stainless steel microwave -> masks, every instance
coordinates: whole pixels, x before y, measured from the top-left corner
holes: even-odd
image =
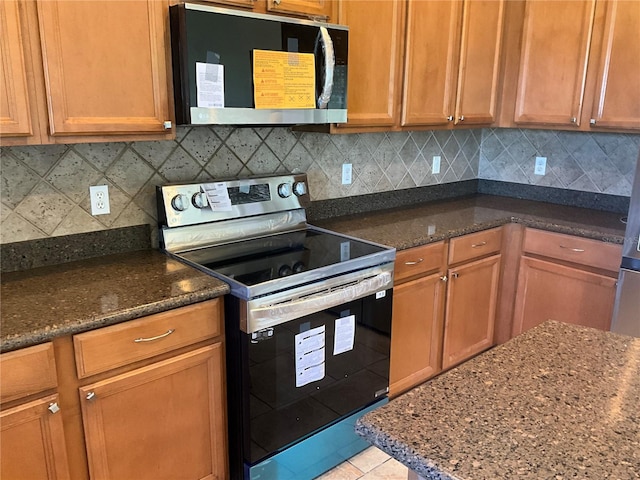
[[[204,125],[209,124],[246,125],[344,123],[347,115],[348,27],[271,15],[266,15],[195,4],[184,3],[170,7],[170,14],[176,119],[178,124]]]

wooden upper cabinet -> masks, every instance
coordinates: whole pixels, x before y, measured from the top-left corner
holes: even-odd
[[[38,11],[44,72],[51,135],[134,133],[166,133],[164,122],[170,120],[165,35],[168,22],[168,3],[158,0],[102,2],[96,1],[38,0]]]
[[[455,116],[454,122],[468,124],[492,124],[496,119],[496,106],[499,93],[498,89],[499,81],[504,9],[505,0],[466,0],[463,8],[462,31],[457,86]]]
[[[431,125],[446,125],[453,114],[453,102],[458,62],[458,49],[460,32],[459,23],[461,19],[462,3],[454,0],[440,1],[415,1],[408,1],[403,97],[402,102],[402,126]]]
[[[306,15],[310,17],[317,17],[325,19],[330,19],[332,16],[332,0],[267,0],[267,11],[271,13],[281,13],[301,15]]]
[[[455,0],[430,2],[414,0],[409,2],[408,10],[402,126],[427,125],[468,124],[492,124],[496,117],[504,11],[504,0],[466,0],[462,2]]]
[[[0,4],[0,85],[0,131],[1,135],[24,136],[32,135],[34,131],[31,123],[29,90],[27,82],[26,62],[24,49],[27,44],[24,40],[24,34],[17,0],[3,0]]]
[[[593,58],[597,71],[597,82],[590,119],[590,123],[593,127],[640,129],[640,3],[636,0],[603,2],[606,9],[602,42],[598,58]]]
[[[527,0],[526,4],[523,28],[514,120],[516,124],[537,124],[567,126],[579,126],[585,87],[587,65],[594,18],[595,0],[560,0],[556,1],[536,0]]]
[[[348,122],[337,127],[368,126],[392,126],[398,123],[401,85],[405,2],[401,0],[385,0],[377,1],[374,7],[370,2],[349,0],[340,2],[339,20],[341,24],[349,25],[349,43]]]

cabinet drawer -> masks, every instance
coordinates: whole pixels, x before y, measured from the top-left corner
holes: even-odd
[[[55,388],[57,384],[55,362],[52,342],[0,355],[0,403],[10,401]]]
[[[78,377],[82,378],[163,353],[220,335],[222,331],[221,322],[222,318],[221,307],[223,302],[219,299],[177,309],[93,331],[75,335],[73,339]]]
[[[478,232],[455,238],[450,241],[448,263],[454,264],[466,261],[499,252],[502,246],[502,227],[492,229]]]
[[[523,244],[523,252],[547,257],[615,272],[619,271],[622,253],[622,246],[584,238],[563,234],[533,229],[526,229]]]
[[[442,268],[443,260],[443,256],[446,248],[444,242],[438,242],[438,243],[421,246],[400,251],[396,253],[396,257],[394,273],[394,278],[396,283],[408,278],[414,277],[420,275]]]

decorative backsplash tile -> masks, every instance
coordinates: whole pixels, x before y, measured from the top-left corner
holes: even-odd
[[[293,171],[308,172],[312,200],[322,200],[482,178],[630,196],[632,176],[640,144],[640,135],[620,134],[595,134],[501,129],[405,132],[338,135],[293,131],[281,128],[180,127],[175,141],[138,142],[12,147],[2,147],[0,154],[1,180],[0,243],[5,243],[143,224],[156,225],[155,186],[163,183],[205,180]],[[111,215],[90,216],[89,185],[109,184]],[[548,157],[547,176],[533,176],[533,160],[537,154]],[[353,184],[341,185],[342,163],[353,163]],[[441,155],[441,172],[435,175],[430,172],[433,155]]]

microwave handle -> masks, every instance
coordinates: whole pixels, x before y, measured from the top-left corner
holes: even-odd
[[[322,90],[318,98],[318,109],[326,109],[328,105],[331,96],[333,84],[333,80],[335,61],[334,49],[332,40],[328,31],[325,27],[319,27],[319,33],[316,42],[316,46],[319,41],[322,45],[322,50],[324,53],[324,64],[325,68],[324,77],[324,82]]]

